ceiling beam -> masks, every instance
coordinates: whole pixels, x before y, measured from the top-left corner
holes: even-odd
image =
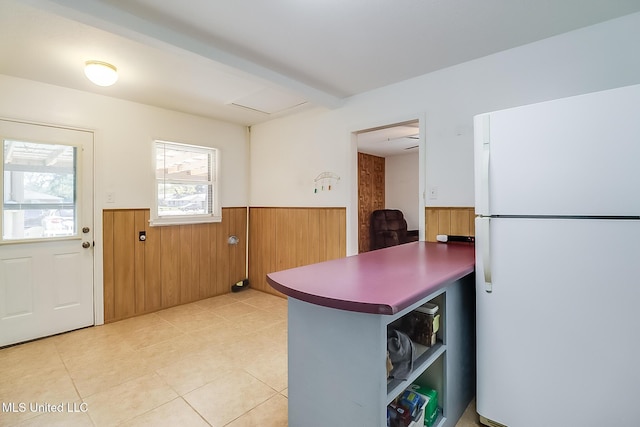
[[[228,52],[212,45],[142,18],[110,5],[96,0],[24,0],[28,4],[100,29],[149,45],[163,49],[171,49],[171,47],[190,52],[241,72],[252,78],[257,78],[294,92],[316,105],[332,109],[342,106],[345,100],[256,63]]]

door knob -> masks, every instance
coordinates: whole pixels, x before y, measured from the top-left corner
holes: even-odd
[[[91,247],[91,243],[87,241],[86,241],[82,243],[82,247],[86,249],[86,248],[90,248]]]
[[[88,227],[83,227],[82,230],[83,234],[84,232],[85,234],[90,232],[90,228]]]

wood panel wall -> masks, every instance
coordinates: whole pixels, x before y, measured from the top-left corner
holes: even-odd
[[[346,208],[289,208],[267,207],[251,207],[249,211],[249,274],[250,286],[255,289],[277,295],[284,296],[273,288],[266,282],[266,274],[277,271],[346,256]]]
[[[373,211],[385,208],[385,158],[358,152],[358,228],[358,249],[359,253],[366,252],[370,250],[370,216]]]
[[[247,208],[222,208],[222,222],[218,223],[153,227],[149,226],[149,209],[120,209],[103,211],[104,260],[104,314],[106,323],[213,296],[228,293],[233,284],[245,278],[247,231]],[[239,238],[238,245],[229,245],[227,240],[232,234]],[[146,231],[146,241],[139,241],[139,231]]]
[[[426,241],[433,242],[437,241],[436,236],[440,234],[471,236],[475,236],[475,228],[474,224],[475,210],[473,207],[425,207]]]

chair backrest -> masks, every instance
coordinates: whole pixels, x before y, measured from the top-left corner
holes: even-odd
[[[406,243],[407,239],[407,223],[402,212],[394,209],[373,210],[370,219],[370,234],[371,240],[370,249],[373,250],[396,245]]]

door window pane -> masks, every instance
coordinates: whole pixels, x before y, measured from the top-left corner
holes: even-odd
[[[40,238],[51,238],[77,235],[76,214],[76,147],[65,145],[6,140],[3,143],[3,201],[2,232],[3,240],[14,240]]]

